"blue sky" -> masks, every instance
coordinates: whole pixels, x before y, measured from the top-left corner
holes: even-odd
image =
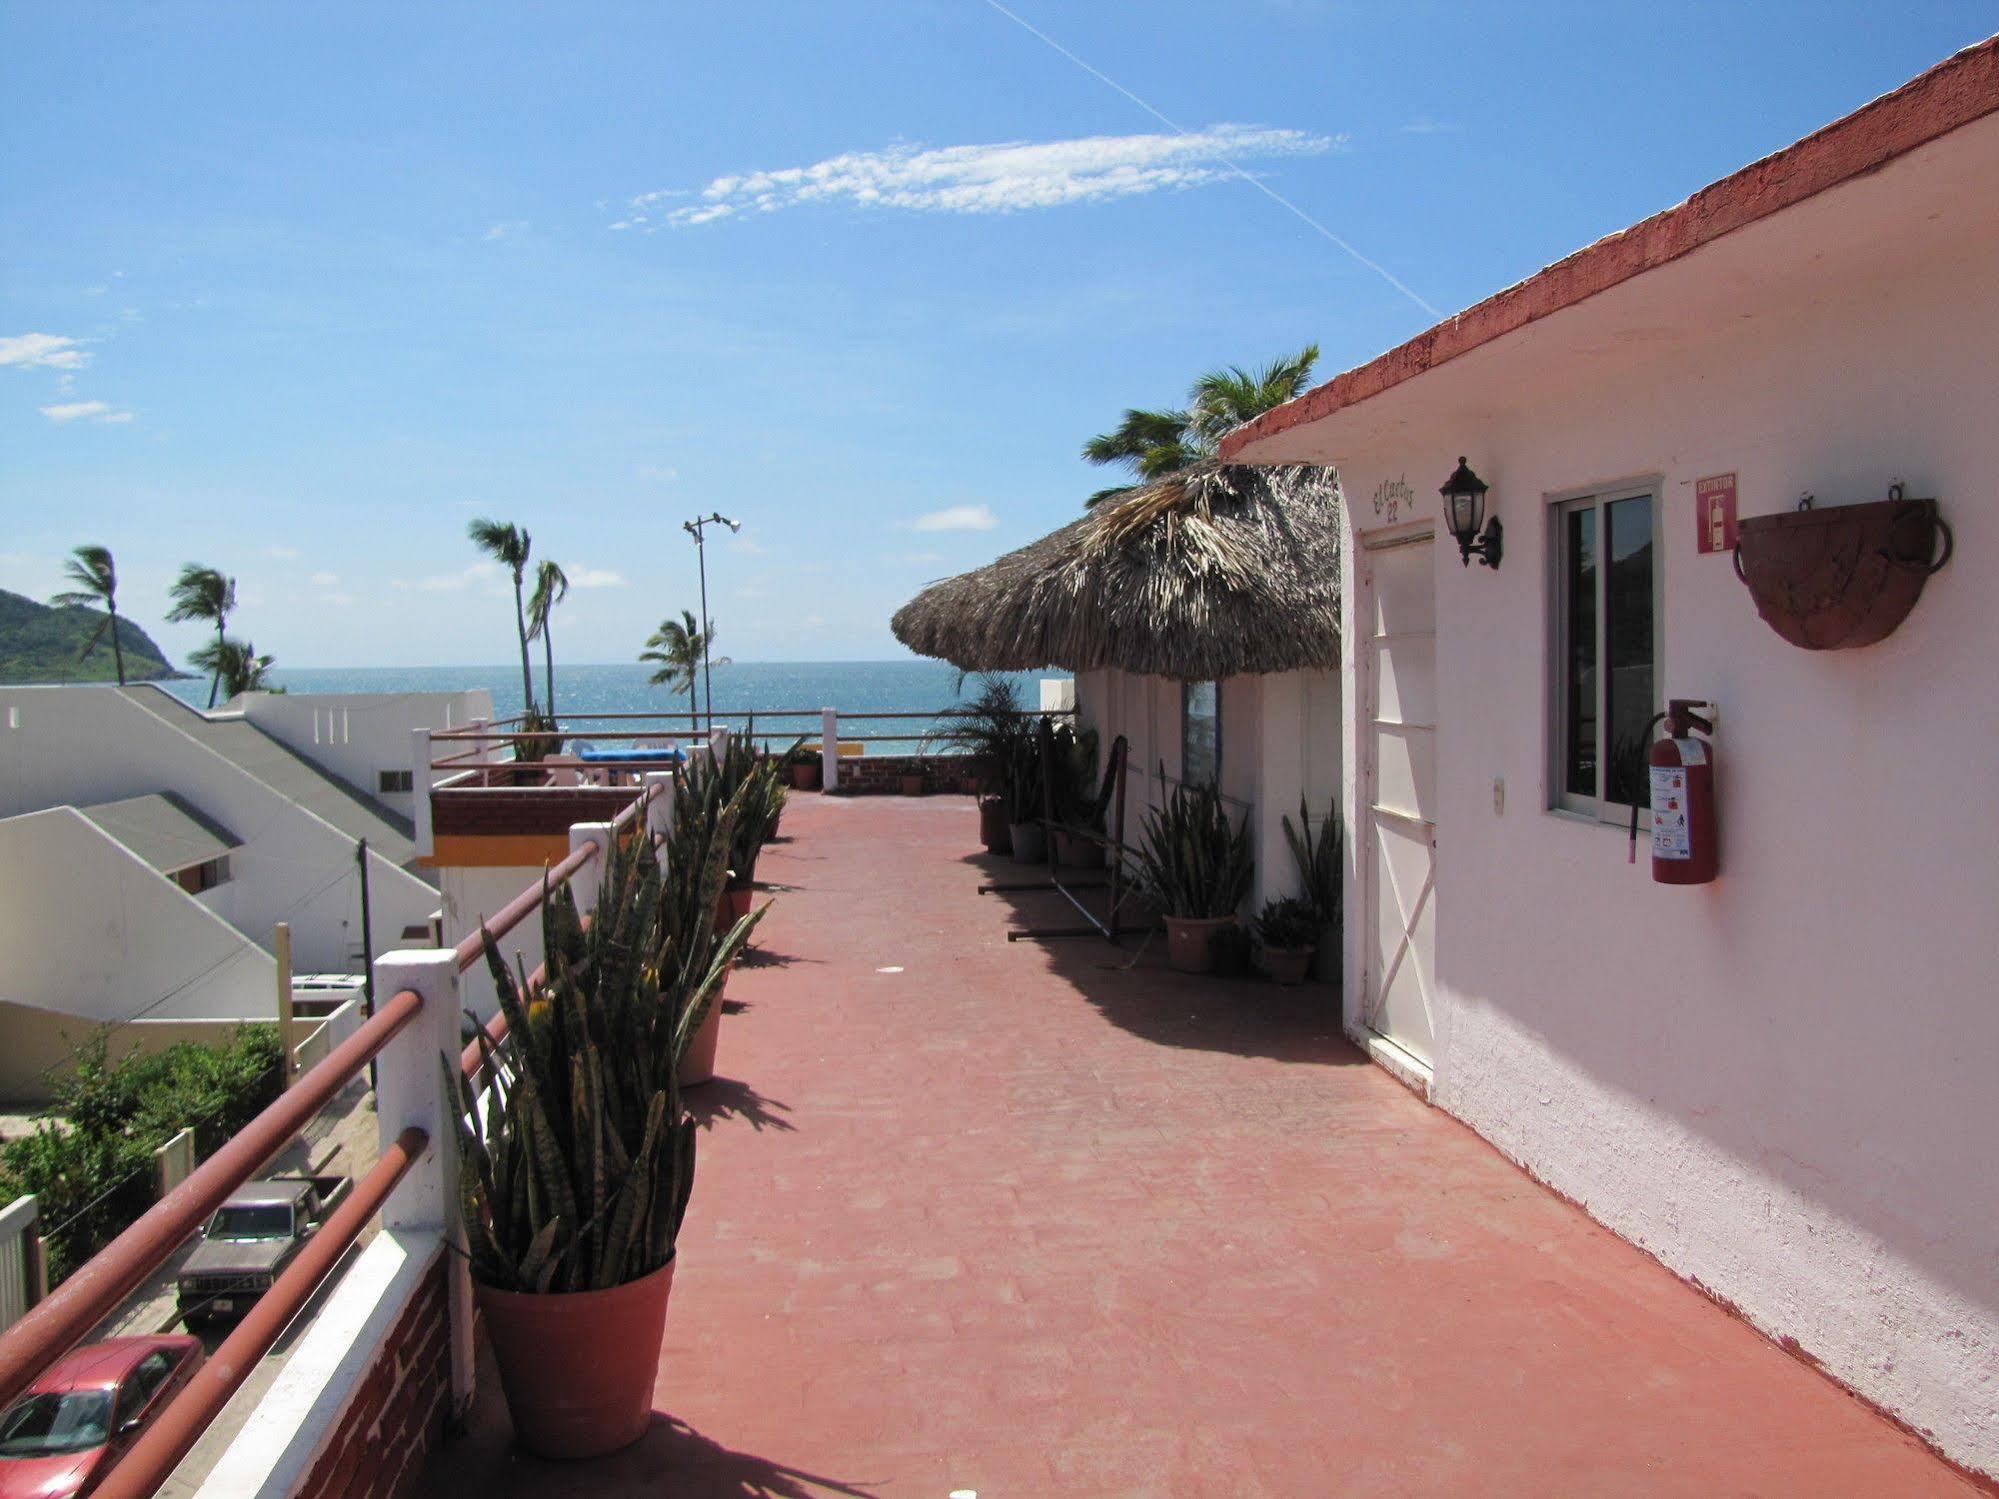
[[[287,666],[496,662],[511,650],[511,607],[462,537],[475,513],[516,520],[581,583],[557,620],[558,651],[572,661],[628,660],[659,616],[695,603],[694,554],[679,522],[718,507],[746,524],[709,556],[719,647],[741,659],[867,659],[899,656],[886,617],[915,590],[1059,525],[1104,478],[1076,450],[1130,404],[1172,404],[1198,370],[1320,343],[1325,378],[1459,308],[1844,113],[1999,26],[1999,5],[1366,5],[1267,0],[1125,5],[973,0],[728,5],[11,5],[0,25],[0,586],[45,597],[70,545],[103,540],[120,559],[125,609],[154,629],[178,564],[200,559],[240,578],[240,629]],[[1237,174],[1238,167],[1379,265],[1378,274]],[[1177,131],[1018,23],[1026,22],[1173,121]],[[199,643],[193,629],[155,628],[176,653]]]

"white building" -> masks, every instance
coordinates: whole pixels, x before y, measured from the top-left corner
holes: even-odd
[[[1987,793],[1999,731],[1992,664],[1999,608],[1999,42],[1985,42],[1819,133],[1532,277],[1242,429],[1223,448],[1233,462],[1336,464],[1347,499],[1344,801],[1351,830],[1345,1023],[1378,1059],[1587,1211],[1970,1466],[1999,1473],[1999,1109],[1999,1014],[1990,927],[1999,906],[1999,804]],[[1765,624],[1697,497],[1737,496],[1742,519],[1885,500],[1894,484],[1937,501],[1956,550],[1894,633],[1865,649],[1800,650]],[[1700,887],[1654,883],[1645,842],[1627,863],[1629,747],[1669,697],[1716,703],[1720,878]],[[1485,482],[1505,539],[1500,567],[1462,566],[1437,496],[1462,454]],[[1865,570],[1873,551],[1821,567],[1801,606]],[[1887,549],[1930,545],[1920,521]]]
[[[197,712],[154,685],[129,687],[0,687],[0,885],[9,893],[0,929],[0,1032],[15,1060],[0,1070],[0,1097],[32,1101],[44,1081],[43,1055],[64,1055],[95,1025],[137,1018],[130,1035],[163,1043],[165,1022],[197,1026],[273,1016],[278,990],[270,951],[278,922],[290,925],[294,967],[301,973],[358,973],[363,961],[359,843],[367,841],[368,898],[375,952],[428,943],[442,902],[436,882],[418,857],[411,819],[388,801],[399,795],[407,806],[412,730],[491,717],[485,692],[329,699],[255,695],[213,715]],[[379,771],[399,775],[383,797]]]

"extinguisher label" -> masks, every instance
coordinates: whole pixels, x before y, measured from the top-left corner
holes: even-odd
[[[1655,766],[1650,768],[1650,803],[1653,857],[1657,859],[1688,860],[1691,856],[1685,768]]]
[[[1707,763],[1706,743],[1698,738],[1688,737],[1673,740],[1683,766],[1693,766]]]

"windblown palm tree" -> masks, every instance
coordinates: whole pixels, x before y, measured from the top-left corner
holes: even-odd
[[[209,621],[215,625],[217,647],[225,641],[227,616],[235,609],[235,582],[217,570],[200,564],[185,564],[170,591],[171,604],[166,616],[170,622]],[[214,708],[221,683],[221,672],[213,670],[208,707]]]
[[[648,649],[640,653],[638,660],[659,666],[648,680],[655,685],[667,685],[671,693],[687,690],[690,700],[690,714],[697,712],[696,688],[705,650],[711,650],[715,634],[712,620],[704,637],[691,610],[683,610],[681,620],[666,619],[646,641]],[[713,664],[730,665],[728,657],[713,658]]]
[[[517,626],[523,681],[524,713],[532,715],[536,710],[531,674],[528,630],[524,600],[524,580],[531,550],[531,539],[528,531],[513,524],[482,518],[469,522],[468,536],[478,548],[511,572],[516,604]]]
[[[201,647],[190,656],[190,663],[200,669],[210,671],[224,690],[224,700],[232,699],[246,692],[269,690],[269,673],[274,664],[273,656],[257,654],[251,642],[224,637]]]
[[[1081,453],[1092,464],[1125,466],[1141,485],[1211,456],[1228,431],[1301,394],[1307,387],[1320,350],[1314,343],[1287,358],[1278,358],[1255,372],[1236,366],[1203,374],[1194,384],[1185,410],[1127,409],[1119,426],[1087,441]],[[1125,485],[1098,491],[1086,500],[1086,508],[1137,486]]]
[[[117,581],[114,560],[110,551],[102,545],[88,544],[76,547],[64,565],[65,576],[75,586],[53,596],[50,603],[59,607],[104,608],[105,616],[80,649],[78,660],[88,659],[108,631],[112,645],[118,681],[122,687],[125,683],[116,602]]]
[[[566,597],[570,582],[560,566],[552,560],[543,560],[537,565],[535,587],[527,605],[528,639],[540,638],[544,644],[545,662],[545,706],[551,719],[555,712],[553,680],[552,635],[550,620],[554,607]]]

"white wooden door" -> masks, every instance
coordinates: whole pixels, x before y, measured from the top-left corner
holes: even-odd
[[[1365,870],[1368,883],[1362,1009],[1364,1024],[1422,1064],[1431,1063],[1435,1032],[1434,947],[1436,822],[1435,742],[1437,719],[1434,601],[1434,542],[1428,535],[1368,546],[1364,552],[1371,601],[1366,642],[1366,718],[1361,730],[1366,756]]]

